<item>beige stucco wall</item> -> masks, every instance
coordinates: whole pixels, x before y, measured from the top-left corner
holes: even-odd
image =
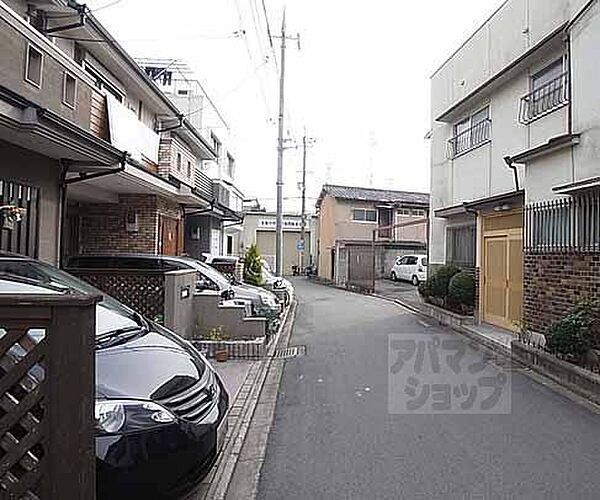
[[[321,204],[319,226],[320,224],[319,253],[319,276],[327,278],[331,278],[331,251],[335,246],[336,240],[361,240],[372,241],[373,229],[377,228],[377,222],[372,223],[364,222],[356,222],[352,220],[352,209],[357,208],[361,208],[376,209],[377,203],[370,202],[339,200],[326,195]]]
[[[64,53],[31,27],[23,24],[6,13],[0,7],[0,15],[6,15],[7,20],[0,31],[0,84],[42,107],[50,109],[83,128],[89,129],[92,87],[80,68]],[[42,78],[41,89],[24,80],[27,56],[27,48],[29,44],[43,53]],[[74,110],[63,103],[63,83],[65,70],[76,79],[76,104]],[[19,8],[27,3],[14,2]]]
[[[60,180],[60,170],[58,161],[45,157],[5,142],[0,141],[0,179],[13,181],[40,188],[39,215],[39,259],[52,264],[58,264],[59,252],[59,236],[60,192],[59,188]]]

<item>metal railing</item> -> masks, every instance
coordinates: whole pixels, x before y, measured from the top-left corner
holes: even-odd
[[[196,169],[195,176],[195,188],[204,196],[208,199],[212,199],[213,195],[213,182],[208,176],[198,169]]]
[[[448,157],[452,159],[480,146],[491,140],[491,119],[487,119],[480,122],[468,129],[456,135],[448,141]]]
[[[525,207],[525,250],[531,252],[558,251],[580,251],[587,252],[600,250],[600,192],[579,195],[575,197],[532,204]]]
[[[546,115],[567,104],[569,100],[568,84],[569,74],[567,71],[554,79],[523,97],[521,99],[519,115],[519,121],[523,124],[528,124],[536,119]]]

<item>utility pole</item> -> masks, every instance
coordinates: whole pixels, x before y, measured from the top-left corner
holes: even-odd
[[[301,273],[306,267],[305,257],[306,253],[306,239],[305,235],[306,225],[306,169],[307,147],[312,146],[316,139],[306,137],[306,132],[305,130],[302,142],[303,148],[302,180],[301,227],[301,241],[302,249],[300,252],[300,263]]]
[[[275,250],[276,264],[276,276],[283,276],[283,169],[284,137],[283,139],[284,129],[285,99],[285,67],[286,45],[286,40],[296,40],[298,43],[298,48],[300,48],[300,36],[290,37],[286,36],[286,25],[285,10],[284,8],[282,23],[281,36],[276,38],[281,38],[280,72],[279,91],[278,141],[277,146],[278,159],[277,166],[277,180],[276,185],[277,191],[276,224],[276,246]]]

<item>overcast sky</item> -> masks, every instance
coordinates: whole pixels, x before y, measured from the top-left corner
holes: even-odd
[[[301,142],[304,126],[316,142],[308,155],[308,207],[312,209],[323,182],[419,191],[429,191],[429,143],[423,138],[430,128],[429,107],[429,76],[501,4],[501,0],[372,0],[368,2],[350,0],[265,0],[272,35],[280,35],[283,6],[287,6],[287,26],[289,36],[301,35],[300,51],[295,42],[289,40],[286,64],[286,132],[290,145]],[[262,0],[173,0],[169,2],[141,0],[95,0],[87,2],[91,8],[102,7],[95,14],[134,57],[172,57],[184,60],[193,68],[219,107],[230,127],[237,164],[237,184],[248,198],[257,197],[269,208],[275,207],[276,151],[277,124],[279,39],[273,39],[274,58],[267,34]],[[285,211],[299,211],[301,150],[290,149],[285,152],[284,175]],[[240,30],[245,30],[245,36],[233,35]]]

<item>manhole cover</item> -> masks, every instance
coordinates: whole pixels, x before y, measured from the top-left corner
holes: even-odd
[[[306,346],[302,345],[303,346],[292,346],[285,348],[276,350],[273,356],[274,359],[287,359],[305,355],[306,353]]]

